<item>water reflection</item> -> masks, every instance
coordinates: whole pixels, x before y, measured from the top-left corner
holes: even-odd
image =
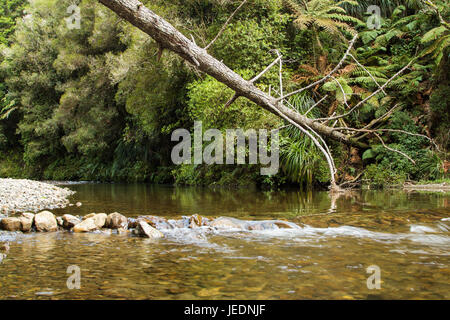
[[[176,187],[141,184],[83,184],[68,186],[77,192],[71,199],[72,203],[79,201],[84,205],[80,207],[71,207],[54,211],[58,213],[87,214],[93,212],[112,212],[116,211],[129,216],[143,215],[148,214],[166,216],[174,216],[198,214],[208,216],[226,216],[264,219],[277,217],[289,219],[295,217],[316,214],[343,212],[368,212],[387,209],[393,210],[449,208],[449,193],[404,192],[400,190],[382,191],[367,190],[363,191],[357,191],[335,197],[330,197],[329,193],[324,191],[317,191],[301,192],[297,190],[271,191],[261,191],[253,189],[240,189]]]

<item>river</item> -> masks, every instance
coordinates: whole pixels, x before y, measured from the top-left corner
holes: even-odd
[[[173,218],[195,214],[211,217],[225,216],[248,220],[284,219],[297,224],[302,228],[243,232],[235,231],[211,232],[201,229],[178,229],[166,232],[163,240],[152,240],[126,235],[97,233],[77,234],[66,232],[19,234],[11,236],[9,253],[0,264],[0,299],[291,299],[450,299],[450,193],[363,190],[332,199],[327,192],[301,192],[297,190],[263,191],[252,189],[215,189],[160,186],[141,184],[106,184],[88,183],[67,185],[77,192],[71,199],[71,203],[82,202],[82,207],[69,207],[52,211],[57,215],[119,212],[127,216],[156,215]],[[67,272],[68,267],[76,265],[80,271],[80,289],[68,289],[67,281],[71,274]],[[373,268],[378,268],[380,279],[379,288],[368,286],[368,278],[373,276]]]

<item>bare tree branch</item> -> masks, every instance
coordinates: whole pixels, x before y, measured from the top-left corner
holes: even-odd
[[[369,100],[374,96],[376,95],[386,87],[390,82],[396,78],[404,71],[410,66],[415,59],[413,59],[404,67],[393,76],[385,82],[382,86],[367,97],[366,98],[362,100],[354,106],[347,112],[341,115],[336,116],[332,117],[316,119],[319,120],[333,120],[343,118],[349,115],[360,106],[367,102]]]
[[[350,108],[350,107],[347,102],[347,99],[346,94],[342,86],[339,82],[334,76],[330,76],[337,84],[339,87],[343,95],[344,100],[344,104],[348,107],[346,108]]]
[[[248,0],[243,0],[243,1],[235,10],[229,17],[218,33],[215,37],[204,49],[207,50],[211,47],[214,43],[222,34],[225,30],[227,26],[231,21],[235,15],[247,1]]]
[[[382,89],[379,83],[378,83],[374,77],[359,61],[351,54],[348,55],[355,61],[357,65],[363,69],[371,78],[382,91],[386,96],[386,93],[383,88]]]
[[[396,149],[391,148],[386,145],[381,137],[375,132],[372,133],[381,141],[381,142],[384,148],[393,152],[395,152],[403,156],[413,163],[414,165],[416,164],[415,161],[406,154],[403,152]]]
[[[398,107],[399,106],[397,103],[396,105],[381,116],[373,120],[367,125],[364,127],[362,128],[365,129],[369,129],[371,128],[380,122],[387,120]]]
[[[240,97],[240,94],[239,96],[236,92],[231,99],[224,105],[224,109],[228,108],[232,104]]]
[[[337,64],[333,70],[324,77],[313,83],[307,86],[300,89],[294,91],[279,98],[278,101],[284,100],[285,99],[293,95],[297,94],[314,87],[319,84],[324,82],[329,79],[332,75],[340,69],[350,52],[357,38],[356,34],[353,39],[350,42],[346,52],[338,64]]]
[[[405,134],[413,136],[422,137],[426,139],[433,144],[435,148],[439,151],[439,147],[434,140],[427,136],[422,134],[414,133],[405,130],[397,129],[382,128],[378,129],[370,129],[360,128],[362,129],[347,127],[340,127],[336,128],[333,128],[333,130],[342,130],[353,131],[370,133],[379,132],[396,132]]]
[[[279,60],[279,78],[280,92],[280,96],[283,97],[283,87],[282,70],[283,65],[282,62],[282,56],[279,52],[278,50],[275,50],[276,53],[280,59]],[[283,105],[283,100],[282,98],[279,102]]]
[[[313,105],[306,111],[304,115],[306,116],[317,106],[325,100],[328,96],[329,95],[326,95],[323,97]]]
[[[267,72],[276,64],[283,58],[280,56],[278,56],[274,61],[259,74],[249,81],[252,83],[256,82],[259,78],[260,78]]]

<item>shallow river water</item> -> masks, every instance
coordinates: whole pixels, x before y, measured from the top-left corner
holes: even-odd
[[[164,240],[153,240],[116,234],[108,235],[100,233],[76,234],[66,232],[22,234],[0,233],[0,240],[11,240],[9,253],[0,264],[0,299],[266,299],[450,299],[450,218],[450,193],[405,192],[400,190],[384,191],[362,191],[332,199],[327,192],[314,192],[304,193],[294,190],[267,192],[249,189],[230,190],[222,189],[179,188],[138,184],[75,184],[67,187],[78,192],[70,199],[72,203],[79,201],[84,205],[52,211],[57,215],[119,212],[127,216],[156,215],[173,218],[195,214],[211,217],[227,216],[247,220],[284,219],[295,223],[302,228],[258,231],[207,231],[202,228],[166,230]],[[77,265],[81,272],[80,289],[69,289],[67,267]],[[368,278],[374,274],[366,270],[370,265],[380,269],[380,288],[368,289]]]

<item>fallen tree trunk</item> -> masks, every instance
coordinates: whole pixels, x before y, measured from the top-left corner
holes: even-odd
[[[285,119],[287,118],[299,125],[303,127],[309,127],[322,136],[353,146],[365,149],[367,145],[328,126],[322,124],[318,121],[308,118],[301,114],[283,105],[282,102],[257,88],[252,82],[244,79],[224,64],[212,56],[204,49],[198,46],[182,34],[169,23],[146,7],[139,0],[99,0],[99,2],[109,8],[121,17],[149,35],[163,48],[172,51],[191,63],[199,69],[235,91],[236,95],[245,97],[272,113]]]

